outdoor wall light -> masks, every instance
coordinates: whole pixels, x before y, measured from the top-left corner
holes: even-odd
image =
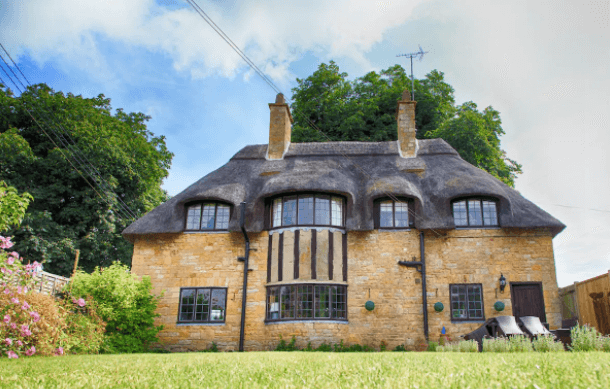
[[[506,286],[506,279],[501,272],[501,275],[499,279],[500,291],[502,293],[503,293]]]

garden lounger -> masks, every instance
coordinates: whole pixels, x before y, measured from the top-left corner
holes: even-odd
[[[551,333],[541,322],[539,317],[535,316],[526,316],[524,317],[520,317],[519,319],[522,324],[523,330],[531,337],[535,337],[541,335],[551,335]]]
[[[484,338],[489,337],[490,337],[490,334],[487,328],[487,323],[489,322],[487,322],[484,324],[479,328],[465,335],[464,334],[464,339],[467,340],[476,340],[478,344],[479,348],[479,351],[482,351],[482,343]]]
[[[490,325],[487,326],[491,328],[491,335],[494,337],[501,336],[522,335],[526,335],[520,328],[514,316],[500,316],[492,319]]]

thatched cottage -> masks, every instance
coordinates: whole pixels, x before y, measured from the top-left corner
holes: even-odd
[[[122,234],[134,244],[133,273],[150,276],[156,293],[164,292],[158,310],[158,322],[166,327],[159,335],[165,347],[175,350],[194,350],[207,348],[213,340],[223,350],[264,350],[274,348],[282,334],[286,340],[295,335],[299,345],[344,342],[378,347],[383,340],[390,349],[400,344],[415,348],[426,339],[437,340],[444,326],[451,337],[470,332],[495,315],[535,316],[557,328],[561,321],[552,242],[565,225],[486,172],[467,163],[443,139],[415,140],[415,103],[405,94],[397,106],[398,141],[374,143],[344,142],[290,144],[292,115],[280,94],[271,106],[269,144],[247,146],[235,154],[227,164],[212,172],[132,224]]]

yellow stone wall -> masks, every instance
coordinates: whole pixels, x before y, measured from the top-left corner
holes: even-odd
[[[378,348],[382,340],[390,349],[401,343],[416,349],[423,341],[423,317],[420,273],[415,269],[398,265],[398,261],[420,260],[419,231],[405,231],[348,232],[348,322],[297,322],[265,324],[268,233],[249,234],[251,242],[250,268],[247,300],[245,350],[269,350],[276,346],[281,334],[287,341],[295,334],[299,346],[304,348],[310,340],[315,347],[323,342],[338,343],[342,338],[346,344],[358,343]],[[162,346],[175,351],[205,349],[214,341],[223,350],[237,350],[239,341],[243,272],[243,263],[236,260],[243,255],[244,245],[242,233],[188,233],[149,236],[138,238],[135,243],[132,270],[136,275],[150,275],[156,293],[164,292],[157,311],[161,314],[156,323],[166,326],[160,334]],[[509,285],[503,293],[497,292],[499,275],[503,273],[509,282],[526,281],[542,281],[547,319],[553,329],[560,325],[560,310],[555,272],[551,235],[546,231],[498,229],[425,232],[428,308],[430,340],[437,340],[444,325],[450,337],[456,337],[477,328],[481,323],[452,323],[450,319],[449,283],[480,283],[483,287],[485,318],[512,313]],[[217,325],[176,325],[180,287],[227,287],[226,324]],[[340,275],[341,253],[335,250],[335,274]],[[505,312],[494,312],[493,303],[499,300],[506,304]],[[444,304],[445,310],[439,314],[432,307],[438,300]],[[375,309],[370,312],[363,307],[367,300],[375,301]],[[341,275],[330,282],[344,285]],[[302,257],[301,273],[307,268]],[[329,283],[322,279],[307,282]]]

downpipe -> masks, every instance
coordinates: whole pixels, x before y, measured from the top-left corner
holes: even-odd
[[[243,279],[243,289],[242,302],[241,321],[240,332],[239,347],[239,351],[244,352],[245,325],[246,309],[247,285],[248,280],[249,264],[249,259],[250,243],[245,227],[245,214],[246,202],[241,202],[241,208],[240,227],[244,236],[245,244],[245,257],[238,257],[238,261],[244,262]]]

